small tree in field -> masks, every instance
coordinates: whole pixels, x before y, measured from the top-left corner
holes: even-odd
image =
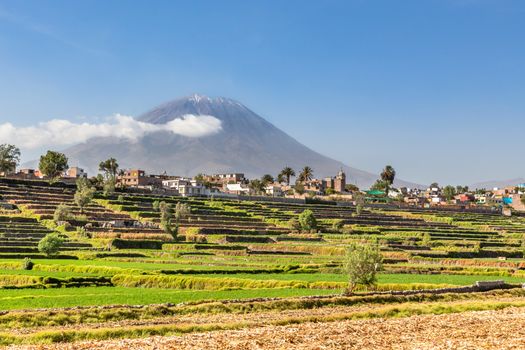
[[[53,219],[55,222],[66,221],[72,218],[73,216],[70,207],[63,203],[57,206],[54,212]]]
[[[306,209],[298,216],[298,220],[302,230],[305,231],[309,231],[317,229],[317,222],[315,217],[312,211],[308,209]]]
[[[63,243],[63,239],[60,237],[58,233],[50,233],[40,240],[38,244],[38,250],[48,256],[54,255],[59,252],[60,249]]]
[[[83,214],[84,208],[92,202],[95,191],[95,188],[90,186],[88,180],[84,178],[77,179],[77,190],[74,196],[74,200],[80,210],[80,213]]]
[[[163,201],[159,203],[160,221],[160,225],[163,230],[168,234],[173,235],[172,224],[173,214],[173,210],[170,204],[167,203]]]
[[[353,292],[358,284],[363,285],[367,287],[376,285],[377,280],[376,275],[382,268],[382,258],[378,244],[373,244],[367,243],[363,244],[353,244],[349,247],[345,262],[345,268],[349,278],[349,293]]]
[[[188,216],[191,212],[189,205],[184,203],[178,202],[175,207],[174,215],[175,221],[175,228],[173,233],[172,234],[176,240],[178,234],[180,225],[180,221]]]

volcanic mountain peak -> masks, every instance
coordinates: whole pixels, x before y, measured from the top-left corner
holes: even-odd
[[[229,120],[245,116],[246,112],[251,115],[258,117],[255,113],[239,102],[229,98],[221,97],[212,98],[204,95],[194,94],[189,96],[169,101],[139,116],[138,120],[155,124],[159,124],[166,123],[172,120],[189,114],[194,115],[210,115],[222,120]]]
[[[202,95],[195,94],[190,96],[174,100],[163,104],[138,117],[139,121],[155,124],[165,124],[175,119],[190,115],[199,116],[211,116],[220,120],[221,124],[220,132],[199,137],[191,137],[165,132],[151,133],[134,142],[109,137],[93,139],[87,142],[69,148],[65,152],[72,160],[92,173],[97,171],[99,161],[115,156],[122,168],[141,168],[151,173],[167,172],[175,175],[191,176],[201,173],[241,172],[252,178],[268,174],[277,175],[283,167],[289,166],[299,172],[302,167],[309,166],[314,169],[315,178],[335,175],[342,167],[346,173],[347,182],[356,184],[361,187],[368,187],[377,179],[377,175],[347,166],[338,161],[315,152],[235,100],[222,97],[212,98]],[[414,187],[419,185],[396,180],[398,186]]]

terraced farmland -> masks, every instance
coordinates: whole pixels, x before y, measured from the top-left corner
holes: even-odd
[[[0,193],[4,206],[0,213],[0,338],[2,345],[60,342],[176,334],[217,330],[255,329],[259,327],[359,319],[399,317],[420,314],[451,313],[525,306],[524,293],[520,283],[525,282],[525,265],[523,261],[525,221],[522,217],[504,217],[495,213],[462,212],[398,208],[383,206],[367,207],[358,215],[355,207],[333,203],[296,204],[267,201],[244,201],[215,198],[186,198],[127,192],[107,196],[97,193],[93,202],[81,212],[74,202],[75,187],[63,184],[0,179]],[[384,259],[384,270],[380,273],[376,290],[368,290],[360,285],[354,296],[342,296],[348,282],[343,267],[348,244],[377,241]],[[170,204],[185,203],[190,207],[190,214],[183,218],[177,239],[160,228],[160,214],[155,205],[159,200]],[[37,251],[38,242],[50,232],[56,232],[66,241],[57,255],[47,256]],[[319,228],[306,232],[297,230],[292,223],[306,209],[312,210]],[[493,290],[456,288],[487,280],[501,280],[506,282]],[[67,223],[54,221],[53,215],[59,204],[68,206],[73,216]],[[32,269],[22,269],[25,257],[32,258]]]

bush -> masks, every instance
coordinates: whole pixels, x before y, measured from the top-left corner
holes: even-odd
[[[51,233],[42,238],[38,244],[38,250],[42,253],[46,254],[47,256],[54,255],[59,252],[60,249],[63,243],[63,239],[60,237],[58,233]]]
[[[30,260],[32,259],[25,257],[22,264],[22,269],[25,270],[32,270],[34,266],[34,263]]]
[[[309,231],[318,229],[317,228],[317,220],[316,220],[312,211],[308,209],[306,209],[298,216],[298,220],[302,230],[305,231]]]
[[[345,269],[349,277],[349,291],[353,292],[358,284],[368,287],[376,284],[377,280],[376,273],[382,269],[382,258],[378,244],[361,243],[359,244],[353,244],[349,247],[345,263]]]
[[[290,228],[294,231],[301,231],[302,228],[301,225],[297,219],[298,218],[293,218],[289,220],[289,224]]]
[[[64,221],[70,220],[72,217],[71,209],[65,204],[61,204],[56,207],[53,217],[53,218],[55,222]]]
[[[342,232],[340,231],[344,228],[344,224],[343,220],[335,220],[332,224],[332,230],[335,232]]]

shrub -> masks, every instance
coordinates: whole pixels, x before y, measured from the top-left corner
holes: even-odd
[[[309,231],[317,229],[317,220],[316,220],[312,211],[308,209],[306,209],[298,216],[298,220],[302,230],[305,231]]]
[[[34,263],[30,260],[32,259],[25,257],[22,264],[22,269],[25,270],[32,270],[34,266]]]
[[[152,207],[154,211],[159,211],[160,206],[160,202],[157,200],[156,200],[152,202]]]
[[[289,223],[290,228],[294,231],[301,231],[301,226],[297,218],[292,218],[291,220],[290,218],[288,225]]]
[[[117,198],[117,201],[121,203],[124,202],[124,197],[123,195],[119,195]]]
[[[341,220],[335,220],[332,224],[332,230],[335,232],[340,232],[343,228],[344,226],[344,222]]]
[[[377,281],[376,274],[382,267],[382,258],[378,244],[361,243],[359,244],[353,244],[349,247],[345,263],[345,269],[349,277],[349,290],[350,292],[354,291],[357,285],[360,284],[368,287],[375,285]]]
[[[42,238],[38,244],[38,250],[42,253],[46,254],[48,256],[58,253],[63,243],[63,239],[60,237],[58,233],[51,233]]]
[[[53,217],[53,218],[55,222],[64,221],[70,220],[72,217],[71,209],[65,204],[61,204],[56,207]]]

